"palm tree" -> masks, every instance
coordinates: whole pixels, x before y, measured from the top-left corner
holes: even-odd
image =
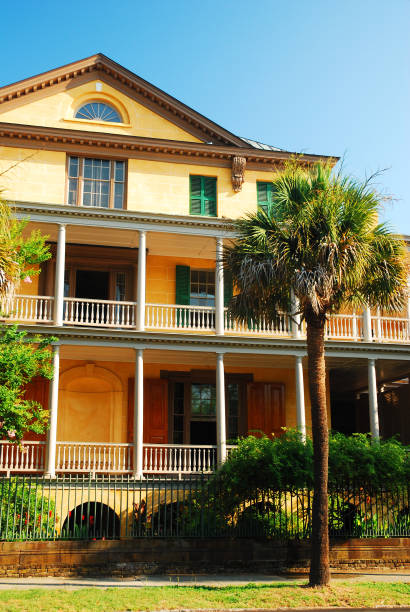
[[[274,323],[282,311],[300,315],[306,322],[309,387],[310,391],[314,454],[314,497],[312,515],[312,547],[310,577],[310,586],[325,585],[329,582],[328,499],[327,494],[328,470],[328,424],[327,420],[324,337],[327,316],[343,307],[377,306],[387,311],[398,311],[404,306],[407,279],[404,243],[390,232],[386,226],[378,223],[380,200],[368,180],[362,183],[333,173],[331,164],[322,162],[308,167],[294,159],[272,182],[272,199],[266,209],[236,221],[237,239],[224,249],[224,267],[232,272],[236,292],[229,305],[230,315],[244,322],[262,317]],[[295,298],[299,306],[295,312]]]

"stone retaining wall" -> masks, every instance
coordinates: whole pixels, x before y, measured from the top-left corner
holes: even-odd
[[[145,538],[132,540],[96,541],[7,542],[0,542],[0,576],[14,577],[25,576],[75,576],[79,575],[98,576],[102,575],[127,577],[154,574],[212,573],[243,572],[264,572],[307,571],[310,547],[307,541],[278,542],[254,539],[171,539]],[[331,566],[338,569],[391,568],[395,569],[410,568],[410,538],[380,539],[351,539],[334,541],[331,545]]]

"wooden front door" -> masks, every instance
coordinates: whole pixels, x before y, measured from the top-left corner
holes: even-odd
[[[284,389],[284,385],[279,383],[267,383],[261,382],[255,383],[251,382],[247,386],[248,434],[259,436],[265,434],[269,436],[273,433],[276,437],[284,432],[281,428],[285,426]]]
[[[163,444],[168,443],[168,381],[164,379],[146,379],[144,382],[144,434],[143,439],[144,443]],[[133,443],[134,394],[135,384],[135,379],[129,379],[128,390],[128,441]]]

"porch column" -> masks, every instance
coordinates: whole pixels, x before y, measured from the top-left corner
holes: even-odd
[[[377,391],[376,370],[375,359],[368,359],[368,386],[369,406],[370,428],[372,437],[376,440],[380,438],[379,425],[378,402]]]
[[[138,331],[144,331],[145,327],[145,310],[146,288],[146,232],[141,230],[139,234],[138,263],[137,295],[136,327]]]
[[[143,479],[143,404],[144,400],[143,395],[143,349],[136,349],[135,379],[134,400],[134,431],[133,464],[134,468],[133,473],[133,477],[139,479]]]
[[[66,226],[60,223],[58,231],[57,252],[56,258],[55,279],[54,304],[54,324],[57,326],[63,326],[64,297],[64,281],[65,261],[66,239]]]
[[[297,428],[301,434],[304,441],[306,438],[306,429],[305,408],[304,385],[303,362],[303,358],[300,356],[296,356],[295,359],[296,395],[297,426]]]
[[[224,335],[224,273],[222,261],[223,247],[223,238],[216,238],[216,257],[215,280],[215,330],[217,335]]]
[[[297,312],[299,309],[299,300],[295,295],[293,291],[291,293],[291,312],[292,316],[291,323],[292,337],[296,339],[300,337],[300,327],[301,315]]]
[[[373,338],[372,337],[372,329],[371,316],[371,312],[369,307],[366,307],[363,311],[363,340],[366,342],[372,342]]]
[[[225,400],[225,388],[224,365],[224,357],[223,353],[218,353],[217,356],[216,379],[216,401],[217,433],[217,456],[218,466],[222,465],[226,459],[226,423]]]
[[[53,348],[52,366],[53,364],[53,376],[50,382],[49,393],[49,428],[47,434],[46,457],[45,472],[45,476],[49,478],[55,478],[56,462],[56,446],[57,430],[58,408],[59,373],[60,351],[60,346],[56,344]]]

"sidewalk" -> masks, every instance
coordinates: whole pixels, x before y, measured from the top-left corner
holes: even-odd
[[[226,575],[204,574],[176,574],[174,575],[144,576],[134,579],[124,579],[107,577],[95,578],[70,577],[72,578],[54,577],[8,578],[0,578],[0,590],[17,588],[21,589],[48,588],[52,589],[61,588],[76,589],[96,587],[101,588],[117,587],[130,588],[152,587],[176,585],[193,586],[221,586],[235,585],[239,586],[254,583],[266,584],[273,583],[285,583],[294,584],[306,582],[308,575],[289,575],[285,576],[260,574],[238,574]],[[342,572],[332,571],[332,582],[393,582],[410,583],[410,570],[403,570],[397,571],[389,570],[385,572],[368,571]]]

